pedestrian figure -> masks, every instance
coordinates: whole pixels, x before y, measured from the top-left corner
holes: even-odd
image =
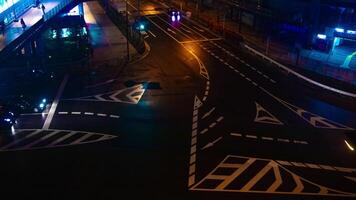
[[[20,22],[22,26],[23,30],[27,29],[26,28],[26,25],[22,17],[20,21]]]
[[[44,16],[45,14],[45,7],[43,3],[41,6],[41,7],[43,14]]]

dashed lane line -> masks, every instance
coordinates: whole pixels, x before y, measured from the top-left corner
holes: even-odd
[[[210,115],[211,113],[215,111],[216,107],[213,107],[212,109],[203,115],[202,119],[204,119]]]
[[[206,134],[204,133],[208,132],[208,130],[214,127],[221,122],[224,118],[225,117],[221,116],[219,117],[213,122],[208,126],[209,127],[204,129],[199,133],[202,134]]]
[[[283,143],[288,143],[301,144],[305,145],[310,144],[306,141],[292,139],[280,138],[276,138],[264,136],[262,136],[261,135],[260,140],[269,141],[275,141]],[[254,135],[246,134],[246,135],[238,133],[230,133],[231,136],[238,137],[245,137],[247,138],[256,140],[260,138],[256,135]]]
[[[101,113],[85,112],[76,112],[78,111],[70,112],[66,112],[62,111],[57,113],[59,115],[80,115],[93,116],[97,115],[95,116],[104,117],[115,118],[117,119],[121,117],[118,115],[109,114]]]
[[[258,72],[261,75],[268,80],[273,83],[276,83],[276,81],[272,79],[255,68],[245,61],[233,54],[229,51],[219,45],[214,42],[210,41],[210,43],[211,43],[215,46],[227,53],[229,55],[236,59],[253,70]],[[216,58],[226,65],[224,60],[217,56]],[[215,57],[215,54],[213,52],[209,52],[209,53]],[[202,46],[204,45],[200,44],[201,47],[204,47]]]

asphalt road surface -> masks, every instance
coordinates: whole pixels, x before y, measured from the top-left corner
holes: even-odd
[[[143,1],[141,7],[157,8],[163,12],[148,12],[146,16],[150,24],[145,38],[150,47],[149,55],[141,61],[128,65],[120,76],[101,82],[91,81],[86,74],[65,74],[59,78],[52,88],[51,104],[43,114],[26,114],[21,117],[13,135],[0,137],[0,152],[2,192],[14,198],[59,199],[274,199],[356,199],[356,167],[355,154],[345,142],[347,132],[352,132],[356,126],[356,104],[348,104],[332,96],[328,98],[285,76],[263,61],[249,54],[237,44],[232,44],[195,22],[184,18],[180,22],[172,23],[161,4]],[[97,76],[110,77],[110,70]],[[131,11],[135,10],[133,1]]]

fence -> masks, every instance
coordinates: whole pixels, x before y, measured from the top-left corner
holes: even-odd
[[[124,13],[120,12],[114,7],[110,5],[109,6],[105,6],[104,9],[106,8],[107,14],[113,23],[116,25],[129,41],[132,45],[137,51],[137,52],[141,54],[144,53],[146,46],[145,46],[143,37],[139,31],[130,26],[126,19],[126,17]]]

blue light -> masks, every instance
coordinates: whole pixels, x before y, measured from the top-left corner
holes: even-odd
[[[176,20],[175,16],[174,15],[171,17],[173,22],[177,21]]]
[[[5,118],[4,121],[9,122],[11,122],[11,119],[7,118]]]
[[[340,33],[344,33],[344,29],[342,28],[335,28],[335,31]]]
[[[46,98],[42,99],[42,103],[46,103],[48,101],[45,99]]]
[[[317,34],[317,36],[320,40],[321,39],[325,40],[326,39],[326,35],[322,34]]]
[[[145,28],[146,27],[142,24],[140,24],[139,28],[140,30],[144,30]]]
[[[43,104],[45,103],[41,103],[40,105],[39,103],[39,108],[43,109],[45,105]]]
[[[356,31],[352,30],[347,30],[347,33],[350,34],[356,34]]]
[[[181,18],[179,13],[178,11],[177,19],[179,22]]]

